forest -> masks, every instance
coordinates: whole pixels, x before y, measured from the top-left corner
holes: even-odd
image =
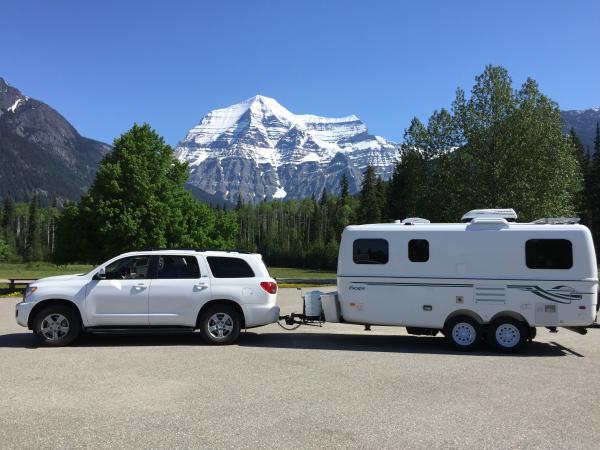
[[[173,151],[149,125],[136,126],[115,140],[114,149],[101,162],[94,184],[78,203],[67,205],[61,210],[55,207],[38,208],[36,196],[27,204],[15,204],[9,199],[4,200],[1,214],[0,259],[11,261],[99,262],[121,252],[146,248],[205,248],[236,249],[261,253],[268,265],[320,269],[335,269],[340,234],[346,225],[392,221],[409,217],[423,217],[436,222],[457,222],[465,211],[477,208],[515,208],[521,222],[543,217],[577,216],[592,229],[597,246],[600,241],[600,125],[597,125],[594,154],[589,158],[574,130],[564,136],[558,105],[542,93],[534,80],[529,79],[516,90],[507,71],[499,66],[488,66],[477,78],[469,94],[458,88],[451,108],[435,110],[425,124],[415,117],[406,129],[397,164],[391,178],[385,181],[377,177],[372,167],[365,168],[360,192],[351,195],[348,191],[348,179],[342,175],[339,190],[334,193],[322,192],[317,198],[244,204],[239,200],[232,210],[197,202],[184,187],[187,176],[187,165],[173,160]]]

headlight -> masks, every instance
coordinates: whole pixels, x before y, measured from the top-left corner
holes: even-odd
[[[24,299],[25,299],[32,294],[37,291],[38,288],[35,286],[27,286],[26,291],[25,289]]]

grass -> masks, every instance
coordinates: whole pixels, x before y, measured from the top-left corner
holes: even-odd
[[[36,262],[34,263],[0,263],[0,279],[17,278],[37,279],[49,276],[67,274],[87,273],[93,267],[90,265],[70,265],[58,266],[54,264],[46,262]]]
[[[305,278],[309,279],[330,278],[336,278],[336,273],[329,271],[323,271],[312,269],[281,268],[273,267],[269,267],[269,272],[273,278]]]
[[[88,265],[69,265],[59,266],[46,262],[37,262],[35,263],[0,263],[0,279],[17,278],[36,279],[56,275],[83,273],[88,272],[94,266]],[[269,268],[270,275],[275,278],[317,279],[322,278],[336,278],[335,272],[322,271],[311,269],[281,268]],[[281,287],[306,287],[311,285],[302,283],[300,284],[280,284]],[[9,286],[0,284],[0,288],[5,288]]]

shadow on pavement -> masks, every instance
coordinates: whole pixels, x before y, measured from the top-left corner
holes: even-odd
[[[366,335],[322,333],[264,333],[242,332],[236,346],[242,347],[292,349],[374,352],[440,354],[452,354],[470,356],[484,355],[505,356],[487,349],[484,344],[480,350],[472,352],[460,352],[449,348],[442,337],[424,337],[400,335]],[[130,334],[83,334],[72,346],[77,347],[183,346],[205,346],[199,333],[186,333]],[[529,343],[520,353],[509,356],[524,357],[572,356],[583,357],[585,356],[556,342],[535,342]],[[19,348],[34,349],[38,348],[37,341],[31,332],[0,335],[0,348]]]
[[[268,333],[264,334],[246,333],[241,335],[238,345],[242,347],[259,347],[287,349],[305,349],[374,352],[407,353],[440,354],[452,354],[468,356],[479,356],[483,355],[496,356],[531,357],[540,357],[573,355],[580,357],[584,356],[555,342],[548,343],[534,341],[526,345],[520,353],[514,354],[502,354],[489,350],[484,344],[479,350],[471,352],[462,352],[451,349],[446,343],[443,337],[408,336],[404,335],[367,335],[345,334],[311,333],[297,333],[289,332],[288,334],[280,333]]]

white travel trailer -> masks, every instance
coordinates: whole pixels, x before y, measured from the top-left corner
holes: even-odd
[[[455,348],[469,350],[486,340],[499,351],[518,351],[526,341],[535,338],[535,327],[566,327],[582,333],[596,318],[598,279],[595,253],[590,230],[571,219],[543,219],[530,223],[517,223],[514,210],[476,210],[462,216],[466,223],[448,224],[435,224],[423,219],[408,219],[394,223],[348,226],[343,232],[339,251],[337,275],[337,296],[322,296],[325,320],[359,324],[405,326],[410,334],[434,335],[440,330]]]

